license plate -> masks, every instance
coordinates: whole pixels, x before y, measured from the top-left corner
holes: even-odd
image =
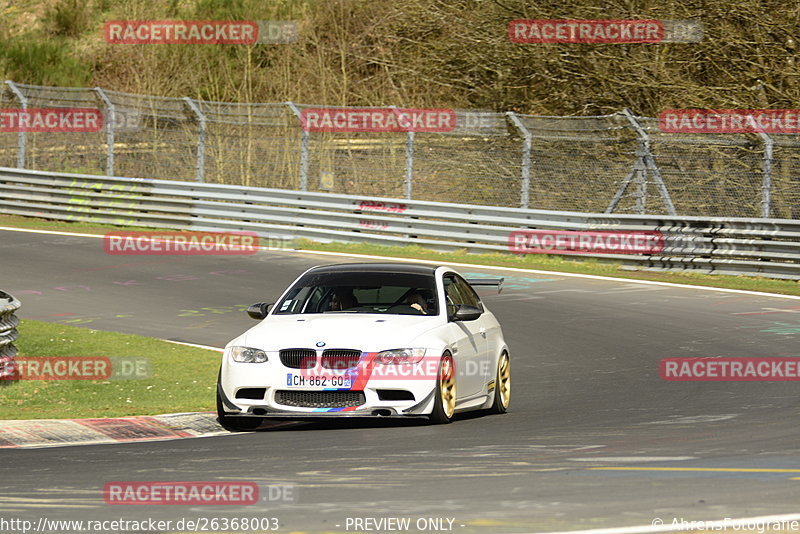
[[[350,388],[352,383],[350,376],[342,376],[338,375],[326,376],[314,376],[292,373],[287,373],[286,384],[287,387],[299,387],[306,388],[310,387],[329,388]]]

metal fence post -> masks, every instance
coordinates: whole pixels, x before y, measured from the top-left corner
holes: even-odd
[[[295,116],[300,124],[301,130],[301,152],[300,156],[299,183],[301,191],[308,191],[308,185],[309,151],[309,133],[303,126],[301,112],[293,102],[289,101],[286,104]]]
[[[197,181],[201,183],[204,182],[205,166],[205,150],[206,128],[206,118],[193,99],[184,96],[184,100],[197,119],[199,124],[198,134],[197,155]]]
[[[405,177],[403,180],[403,186],[404,196],[406,200],[411,200],[411,195],[413,190],[414,178],[414,143],[415,133],[409,129],[406,133],[406,168]],[[393,114],[397,116],[397,106],[389,106]]]
[[[26,155],[26,132],[21,128],[18,137],[18,145],[17,168],[25,169]],[[26,110],[28,105],[27,99],[14,82],[10,80],[6,80],[6,84],[18,100],[22,110]]]
[[[522,135],[524,140],[523,147],[521,169],[521,181],[520,208],[528,208],[530,198],[530,171],[532,143],[532,135],[530,131],[522,122],[514,112],[510,111],[505,113],[507,116]]]
[[[634,167],[629,173],[620,185],[620,186],[615,193],[610,203],[604,212],[606,214],[611,214],[617,207],[625,191],[633,178],[634,178],[638,171],[636,167],[640,161],[637,155],[637,159],[634,165]]]
[[[646,214],[646,206],[647,182],[646,167],[641,167],[636,174],[636,184],[635,203],[636,213],[642,215]]]
[[[748,118],[748,122],[751,123],[755,131],[759,136],[764,144],[764,154],[762,160],[762,175],[763,173],[762,186],[761,217],[770,218],[771,208],[772,170],[774,141],[758,124],[751,114]]]
[[[406,199],[410,200],[412,199],[414,155],[415,132],[411,131],[407,131],[406,149],[405,172],[405,185],[404,190]]]
[[[404,186],[404,198],[408,200],[412,200],[413,184],[414,154],[415,132],[409,129],[406,133],[405,167]],[[393,114],[397,115],[397,106],[392,105],[388,107],[392,110]]]
[[[106,176],[114,176],[114,161],[115,131],[116,117],[114,104],[108,97],[104,90],[99,87],[95,87],[95,91],[105,107],[107,116],[105,121],[107,149],[106,164]]]
[[[763,218],[769,218],[771,213],[771,200],[772,178],[772,172],[773,152],[774,142],[772,138],[762,131],[761,135],[764,142],[763,173],[761,214]]]
[[[640,145],[637,155],[641,158],[644,165],[640,172],[640,176],[637,182],[637,209],[640,209],[639,213],[643,214],[646,209],[645,203],[647,171],[651,172],[660,195],[669,215],[675,216],[676,212],[670,196],[654,158],[650,146],[650,137],[633,115],[626,107],[622,112],[636,132]]]

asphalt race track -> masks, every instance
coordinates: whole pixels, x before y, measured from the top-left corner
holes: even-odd
[[[452,518],[455,533],[516,533],[649,525],[656,519],[706,520],[797,513],[800,499],[800,408],[797,382],[665,382],[658,377],[659,360],[678,356],[800,356],[800,300],[562,276],[506,272],[506,288],[501,295],[486,295],[485,302],[499,318],[511,348],[513,389],[510,412],[503,416],[469,416],[444,426],[392,421],[297,424],[236,435],[162,442],[0,451],[0,517],[75,519],[277,516],[281,531],[345,531],[347,517]],[[236,257],[106,256],[101,239],[0,231],[0,286],[23,301],[20,317],[144,335],[220,347],[253,323],[241,310],[249,303],[274,299],[305,267],[347,259],[279,251]],[[264,484],[292,484],[297,488],[296,500],[244,507],[107,506],[101,497],[103,483],[116,480],[254,480]],[[499,273],[495,270],[460,268],[461,273]]]

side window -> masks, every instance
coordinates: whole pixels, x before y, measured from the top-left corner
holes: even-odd
[[[303,313],[319,312],[320,303],[321,303],[323,295],[323,288],[315,288],[308,294]]]
[[[483,309],[479,297],[464,279],[460,277],[455,277],[455,284],[462,298],[463,304],[476,307]]]
[[[463,297],[459,290],[455,275],[449,274],[443,278],[446,301],[447,311],[448,316],[453,315],[459,305],[464,304]]]
[[[298,313],[298,309],[306,295],[307,291],[302,288],[295,289],[292,289],[290,292],[279,305],[276,305],[274,313],[278,314],[283,313],[289,314]]]

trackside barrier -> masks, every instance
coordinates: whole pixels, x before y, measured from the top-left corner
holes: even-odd
[[[252,231],[263,237],[286,239],[305,238],[322,242],[363,242],[388,245],[416,244],[439,250],[467,250],[471,252],[509,252],[509,235],[516,230],[654,231],[662,234],[665,246],[655,254],[569,254],[573,256],[618,261],[639,269],[675,271],[689,270],[704,273],[762,276],[800,280],[800,220],[787,219],[723,218],[579,213],[308,192],[229,185],[44,172],[0,167],[0,213],[53,219],[158,228],[204,231]]]
[[[20,302],[11,295],[0,290],[0,386],[12,383],[8,376],[12,376],[16,374],[15,358],[17,354],[17,350],[14,343],[18,337],[17,327],[20,321],[15,313],[21,306]]]

